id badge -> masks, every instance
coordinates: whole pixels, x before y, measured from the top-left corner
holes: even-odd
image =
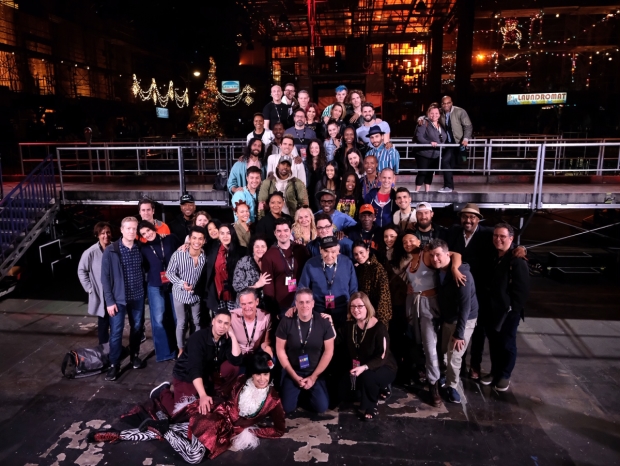
[[[170,281],[166,275],[166,273],[165,271],[161,271],[160,274],[161,283],[164,284],[170,283]]]
[[[326,295],[325,298],[325,303],[326,309],[335,309],[335,296],[333,295]]]
[[[360,367],[361,364],[359,360],[355,359],[353,359],[352,364],[352,368],[354,369],[358,367]]]
[[[310,367],[309,358],[309,356],[305,354],[304,354],[300,356],[299,355],[299,360],[300,368],[302,369],[306,369]]]
[[[297,283],[295,278],[287,278],[288,293],[289,292],[296,292],[297,290]]]

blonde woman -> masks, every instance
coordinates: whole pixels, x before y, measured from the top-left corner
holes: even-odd
[[[307,207],[302,207],[296,211],[294,222],[292,229],[292,234],[295,242],[304,245],[306,245],[317,237],[317,231],[313,213],[311,209]]]

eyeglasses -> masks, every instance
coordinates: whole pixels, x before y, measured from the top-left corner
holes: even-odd
[[[352,305],[349,307],[353,310],[354,309],[364,309],[365,307],[365,305],[361,304],[363,305]]]
[[[320,231],[326,230],[333,229],[333,226],[331,225],[327,225],[329,226],[318,227],[317,225],[317,230]]]

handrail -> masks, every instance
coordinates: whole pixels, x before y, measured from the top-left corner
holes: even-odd
[[[43,219],[55,202],[56,194],[56,185],[54,173],[53,156],[49,155],[0,202],[0,255],[3,273],[5,269],[6,262],[17,247],[21,239],[27,238],[32,229]]]

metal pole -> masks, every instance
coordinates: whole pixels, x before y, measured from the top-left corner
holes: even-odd
[[[20,144],[17,146],[19,147],[20,161],[21,167],[21,171],[22,175],[25,175],[24,167],[23,156],[22,145]]]
[[[594,232],[602,229],[620,225],[620,222],[618,222],[613,224],[600,227],[571,235],[561,238],[541,243],[531,246],[527,248],[530,249],[541,246],[549,244],[566,239],[572,238],[578,236],[585,234]]]
[[[180,193],[179,197],[183,195],[186,191],[184,165],[182,147],[177,147],[178,158],[179,172]]]
[[[66,200],[65,195],[64,184],[63,180],[61,164],[60,157],[60,148],[57,148],[56,151],[57,161],[58,165],[59,179],[61,190],[61,202],[64,204]]]
[[[543,203],[543,183],[545,167],[546,145],[544,142],[540,148],[541,153],[540,160],[540,164],[538,170],[538,202],[537,208],[542,209]]]

